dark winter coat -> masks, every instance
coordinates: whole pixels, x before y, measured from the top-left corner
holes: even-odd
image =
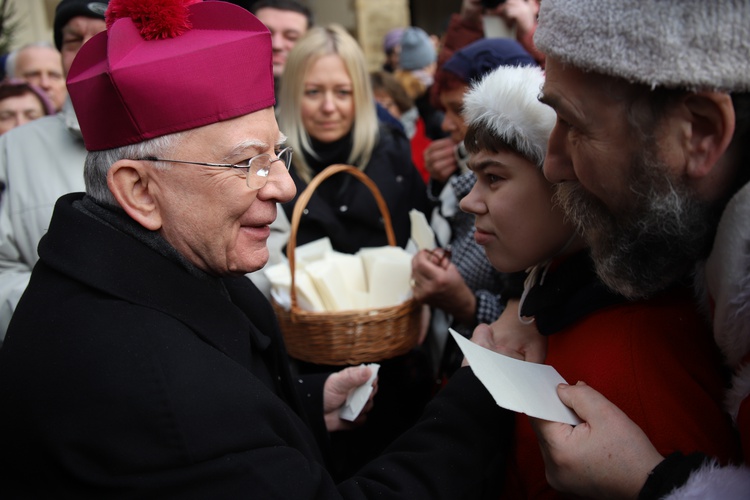
[[[48,233],[39,245],[40,259],[12,320],[6,341],[0,352],[0,494],[1,498],[281,498],[286,499],[379,498],[475,498],[482,486],[485,468],[503,447],[510,423],[509,414],[499,409],[469,370],[464,368],[429,406],[423,419],[384,454],[362,470],[357,477],[336,486],[325,469],[323,457],[310,426],[321,430],[322,416],[306,417],[271,307],[257,289],[244,276],[207,282],[130,236],[81,212],[73,205],[82,195],[73,193],[58,200]]]

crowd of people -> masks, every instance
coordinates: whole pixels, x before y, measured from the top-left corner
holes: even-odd
[[[61,0],[55,9],[53,43],[30,43],[6,55],[0,89],[0,497],[5,498],[568,498],[746,498],[750,493],[750,334],[748,255],[750,93],[750,5],[678,0],[615,1],[555,0],[464,1],[439,35],[414,26],[396,26],[383,36],[383,68],[372,72],[356,39],[339,24],[316,25],[314,11],[295,0],[221,1]],[[372,367],[317,364],[289,358],[270,298],[265,266],[285,261],[293,209],[300,195],[318,174],[333,164],[353,165],[377,186],[392,220],[385,222],[370,190],[350,174],[336,173],[313,192],[295,234],[297,246],[327,238],[335,251],[348,254],[388,244],[386,224],[392,225],[396,245],[409,249],[415,210],[429,222],[438,248],[414,250],[410,278],[413,299],[423,307],[421,336],[408,353],[376,361],[381,366],[362,412],[352,423],[339,415],[352,391],[371,380]],[[499,408],[448,336],[449,327],[489,350],[534,363],[551,364],[570,384],[559,384],[556,394],[583,422],[573,426]],[[506,24],[512,37],[492,37],[489,18]]]

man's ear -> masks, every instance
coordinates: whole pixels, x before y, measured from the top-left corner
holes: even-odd
[[[687,146],[688,159],[687,164],[687,175],[695,180],[716,172],[711,172],[728,148],[733,136],[735,127],[735,114],[730,94],[718,92],[705,91],[688,94],[684,100],[684,104],[689,114],[690,124],[690,130]]]
[[[152,171],[147,166],[145,161],[129,160],[122,159],[118,161],[110,167],[107,177],[108,186],[117,201],[130,217],[147,229],[154,231],[161,229],[162,223],[160,211],[153,192],[156,186],[151,176]]]

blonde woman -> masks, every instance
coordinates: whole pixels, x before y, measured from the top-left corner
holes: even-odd
[[[279,125],[295,152],[290,171],[299,194],[316,174],[331,164],[346,163],[354,165],[370,177],[378,187],[389,208],[397,243],[404,247],[410,235],[409,210],[426,208],[426,186],[412,162],[409,142],[403,132],[378,122],[372,90],[364,56],[356,41],[342,27],[331,25],[312,28],[290,53],[282,79],[280,96]],[[394,438],[416,421],[431,394],[432,379],[427,357],[416,349],[404,355],[380,361],[379,380],[375,406],[363,428],[344,436],[332,435],[332,468],[336,477],[346,477],[375,456]],[[374,197],[360,181],[347,174],[338,174],[327,180],[318,188],[308,204],[297,234],[297,245],[328,236],[336,250],[352,254],[363,247],[387,245],[386,233]],[[327,371],[329,367],[297,363],[297,369],[303,373]],[[296,198],[283,206],[290,220]]]
[[[357,42],[339,25],[312,28],[289,54],[280,89],[279,125],[295,152],[291,170],[299,194],[315,175],[331,164],[342,163],[354,165],[368,175],[379,188],[389,208],[397,243],[404,247],[410,235],[409,212],[413,207],[425,211],[427,203],[424,183],[412,162],[409,142],[403,132],[378,122],[370,79],[364,56]],[[308,204],[297,238],[298,245],[327,236],[337,251],[353,253],[363,247],[387,245],[385,230],[373,196],[365,186],[348,174],[338,174],[321,185]],[[290,219],[296,198],[283,206]]]

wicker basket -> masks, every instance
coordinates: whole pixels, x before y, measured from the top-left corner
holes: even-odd
[[[297,233],[302,214],[316,188],[326,179],[337,173],[345,172],[356,177],[367,186],[374,196],[383,218],[389,244],[395,247],[395,238],[388,208],[374,182],[360,170],[348,165],[332,165],[317,175],[300,195],[292,214],[290,238],[286,249],[291,273],[291,309],[287,310],[272,300],[273,306],[279,320],[289,354],[294,358],[302,361],[325,365],[352,365],[383,360],[407,353],[418,341],[421,307],[412,299],[392,307],[332,312],[314,312],[298,308],[295,286],[295,252]]]

